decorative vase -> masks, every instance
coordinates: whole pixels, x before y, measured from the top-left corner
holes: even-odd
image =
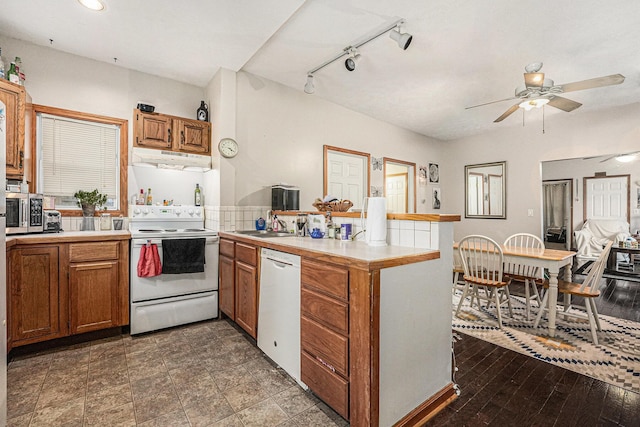
[[[82,204],[82,208],[83,216],[81,226],[81,231],[90,231],[95,230],[95,222],[94,218],[95,212],[95,205]]]
[[[201,105],[200,106],[197,110],[197,120],[202,121],[208,121],[208,107],[205,101],[201,101]]]

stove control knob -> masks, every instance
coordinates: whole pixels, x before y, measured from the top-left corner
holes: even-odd
[[[175,215],[178,216],[183,212],[179,209],[175,209],[177,210],[174,210]]]
[[[194,212],[193,209],[189,209],[188,212],[189,215],[193,216]]]
[[[142,210],[142,213],[145,215],[149,213],[149,210],[145,208],[145,209]]]
[[[195,214],[197,215],[195,216],[201,216],[201,212],[200,210],[196,210]]]
[[[134,212],[134,216],[137,215],[138,215],[142,212],[141,211],[139,208],[135,208],[133,214]]]

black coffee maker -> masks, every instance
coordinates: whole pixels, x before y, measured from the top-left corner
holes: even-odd
[[[299,189],[295,187],[283,185],[272,185],[272,210],[276,211],[295,210],[299,210]]]

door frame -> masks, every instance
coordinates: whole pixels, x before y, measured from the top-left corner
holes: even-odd
[[[587,196],[588,180],[595,179],[620,178],[626,177],[627,181],[627,199],[626,216],[626,220],[630,225],[630,203],[631,205],[630,196],[630,174],[614,175],[600,175],[596,174],[595,176],[587,177],[583,177],[583,224],[586,220],[587,212]]]
[[[564,179],[560,179],[542,180],[543,188],[544,189],[544,184],[563,183],[568,183],[570,204],[569,205],[569,228],[566,232],[569,239],[570,244],[569,248],[575,248],[574,243],[574,205],[573,182],[573,178],[568,178]],[[543,229],[543,233],[542,240],[545,241],[546,230]],[[544,191],[543,192],[543,216],[544,214]],[[542,222],[544,226],[544,217]]]

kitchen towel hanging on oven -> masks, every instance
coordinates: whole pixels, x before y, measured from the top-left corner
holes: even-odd
[[[149,242],[142,246],[140,252],[137,268],[138,277],[152,277],[160,275],[162,272],[162,267],[158,251],[157,245]]]
[[[163,254],[162,265],[162,274],[179,274],[204,272],[206,238],[190,238],[188,239],[168,239],[162,240],[162,250]]]

